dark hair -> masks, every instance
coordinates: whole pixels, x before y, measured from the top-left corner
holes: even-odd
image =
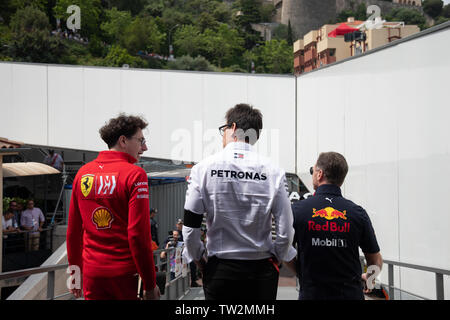
[[[106,144],[107,144],[109,149],[113,148],[117,143],[119,137],[123,135],[128,138],[130,138],[136,133],[138,129],[145,129],[148,124],[144,119],[138,116],[128,116],[121,112],[118,117],[110,119],[108,123],[103,126],[99,131],[101,137]]]
[[[325,177],[328,182],[335,185],[341,186],[345,179],[346,175],[348,171],[348,165],[344,156],[336,152],[324,152],[319,155],[317,161],[316,166],[323,171]]]
[[[3,212],[4,217],[5,216],[9,213],[13,214],[13,213],[12,209],[9,208],[7,209]]]
[[[228,110],[225,116],[228,125],[236,124],[236,128],[244,131],[238,134],[238,139],[253,144],[258,140],[260,135],[260,131],[263,126],[262,120],[262,116],[261,112],[257,109],[247,104],[240,103],[236,105],[232,108]],[[257,137],[252,137],[253,130],[255,131]]]

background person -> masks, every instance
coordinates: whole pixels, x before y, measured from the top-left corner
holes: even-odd
[[[257,154],[252,145],[258,140],[262,124],[262,115],[260,111],[246,104],[238,104],[226,113],[226,124],[218,128],[222,136],[223,150],[195,165],[191,171],[186,197],[183,233],[186,249],[185,255],[188,261],[194,260],[203,273],[203,287],[206,300],[227,299],[237,299],[276,300],[279,274],[278,261],[290,261],[296,255],[296,251],[292,246],[294,231],[292,227],[293,217],[286,187],[285,172],[269,160]],[[206,213],[207,235],[207,258],[201,236],[201,227],[204,213]],[[276,230],[276,241],[272,242],[272,217],[274,217]]]
[[[7,234],[11,233],[15,233],[19,231],[19,229],[15,227],[13,223],[14,215],[11,209],[8,209],[3,213],[2,218],[2,222],[3,236],[6,240],[7,236]]]
[[[107,299],[112,300],[120,299],[136,300],[138,288],[138,273],[142,279],[144,299],[159,299],[160,293],[156,285],[155,268],[153,257],[149,212],[149,196],[147,175],[143,169],[135,165],[141,154],[147,150],[146,143],[142,130],[147,127],[147,122],[140,117],[121,115],[112,119],[99,131],[102,138],[108,146],[109,150],[100,152],[97,158],[80,169],[75,177],[70,205],[67,235],[67,251],[69,264],[81,267],[84,296],[87,300]],[[70,290],[77,297],[81,297],[81,287]]]
[[[63,171],[64,162],[61,156],[53,150],[51,149],[48,150],[48,154],[44,159],[44,163],[51,166],[60,171]]]
[[[151,233],[152,241],[154,241],[159,248],[158,231],[158,224],[155,219],[155,216],[158,212],[159,211],[155,208],[151,208],[150,211],[150,215]]]
[[[177,219],[176,226],[177,231],[178,229],[179,235],[179,241],[183,242],[184,241],[182,231],[184,223],[182,219]]]
[[[182,247],[183,243],[180,239],[180,232],[177,230],[173,230],[171,235],[169,237],[167,242],[164,248],[169,251],[169,256],[170,276],[170,280],[171,280],[175,279],[176,255],[176,250],[168,250],[169,249],[173,248]],[[161,260],[162,259],[166,259],[167,257],[167,253],[166,251],[162,251],[160,255]]]
[[[19,207],[16,200],[12,200],[9,205],[10,210],[11,209],[14,216],[13,219],[13,226],[16,228],[20,228],[20,224],[21,210],[19,210]]]
[[[300,292],[299,299],[310,300],[340,300],[346,299],[359,300],[364,299],[362,281],[367,280],[367,274],[362,274],[361,266],[359,258],[359,246],[364,252],[368,265],[375,265],[381,270],[383,263],[376,237],[369,217],[364,209],[341,195],[341,188],[348,170],[347,162],[341,154],[334,152],[320,153],[315,165],[310,170],[312,177],[315,194],[307,199],[293,203],[295,237],[298,249],[298,258],[289,263],[290,268],[295,270],[300,280]]]
[[[21,217],[21,226],[23,230],[28,231],[27,237],[28,235],[27,247],[28,251],[35,251],[39,250],[40,234],[45,221],[45,218],[40,208],[34,208],[34,200],[27,200],[27,209],[22,212]]]

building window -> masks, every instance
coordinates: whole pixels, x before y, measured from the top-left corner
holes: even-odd
[[[336,49],[334,48],[330,48],[329,51],[329,56],[331,57],[335,56],[336,52]]]

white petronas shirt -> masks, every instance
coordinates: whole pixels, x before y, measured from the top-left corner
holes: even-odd
[[[215,256],[222,259],[257,260],[274,256],[280,261],[291,261],[296,255],[296,250],[291,246],[294,234],[292,209],[288,196],[285,172],[274,164],[268,159],[257,154],[251,145],[243,142],[231,142],[222,151],[200,162],[192,168],[186,195],[185,209],[199,215],[206,213],[207,235],[207,241],[206,248],[208,257]],[[194,228],[183,226],[183,235],[186,247],[183,254],[189,262],[193,260],[200,260],[205,248],[200,239],[200,228]],[[272,215],[275,222],[276,240],[272,241]]]

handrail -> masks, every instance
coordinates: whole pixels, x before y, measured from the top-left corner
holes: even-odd
[[[444,300],[444,275],[450,275],[450,270],[431,267],[413,264],[390,260],[383,260],[383,264],[388,264],[388,281],[389,299],[393,300],[395,299],[394,292],[394,288],[404,292],[418,297],[424,299],[428,299],[418,295],[408,292],[394,286],[394,266],[423,271],[435,273],[436,295],[436,300]],[[363,255],[360,257],[364,259]]]
[[[58,264],[56,265],[52,265],[48,266],[38,267],[13,271],[8,272],[0,273],[0,281],[2,280],[18,278],[35,274],[50,272],[66,268],[70,265],[68,264]]]
[[[431,272],[435,273],[439,273],[445,275],[450,275],[450,270],[436,268],[412,264],[401,262],[390,260],[386,260],[382,259],[385,264],[389,264],[401,267],[404,267],[418,270]]]
[[[70,294],[70,292],[65,293],[55,297],[54,295],[55,279],[55,271],[68,268],[69,264],[60,264],[45,266],[31,268],[19,270],[0,273],[0,281],[8,279],[12,279],[26,277],[31,275],[44,273],[48,273],[47,284],[47,300],[51,300],[59,298],[66,296]],[[155,267],[161,267],[166,264],[166,271],[168,276],[166,278],[166,283],[170,283],[178,279],[177,278],[170,280],[170,252],[177,249],[174,247],[172,248],[164,249],[160,249],[153,251],[155,259]],[[161,261],[160,256],[161,252],[167,252],[168,255],[165,262]]]

